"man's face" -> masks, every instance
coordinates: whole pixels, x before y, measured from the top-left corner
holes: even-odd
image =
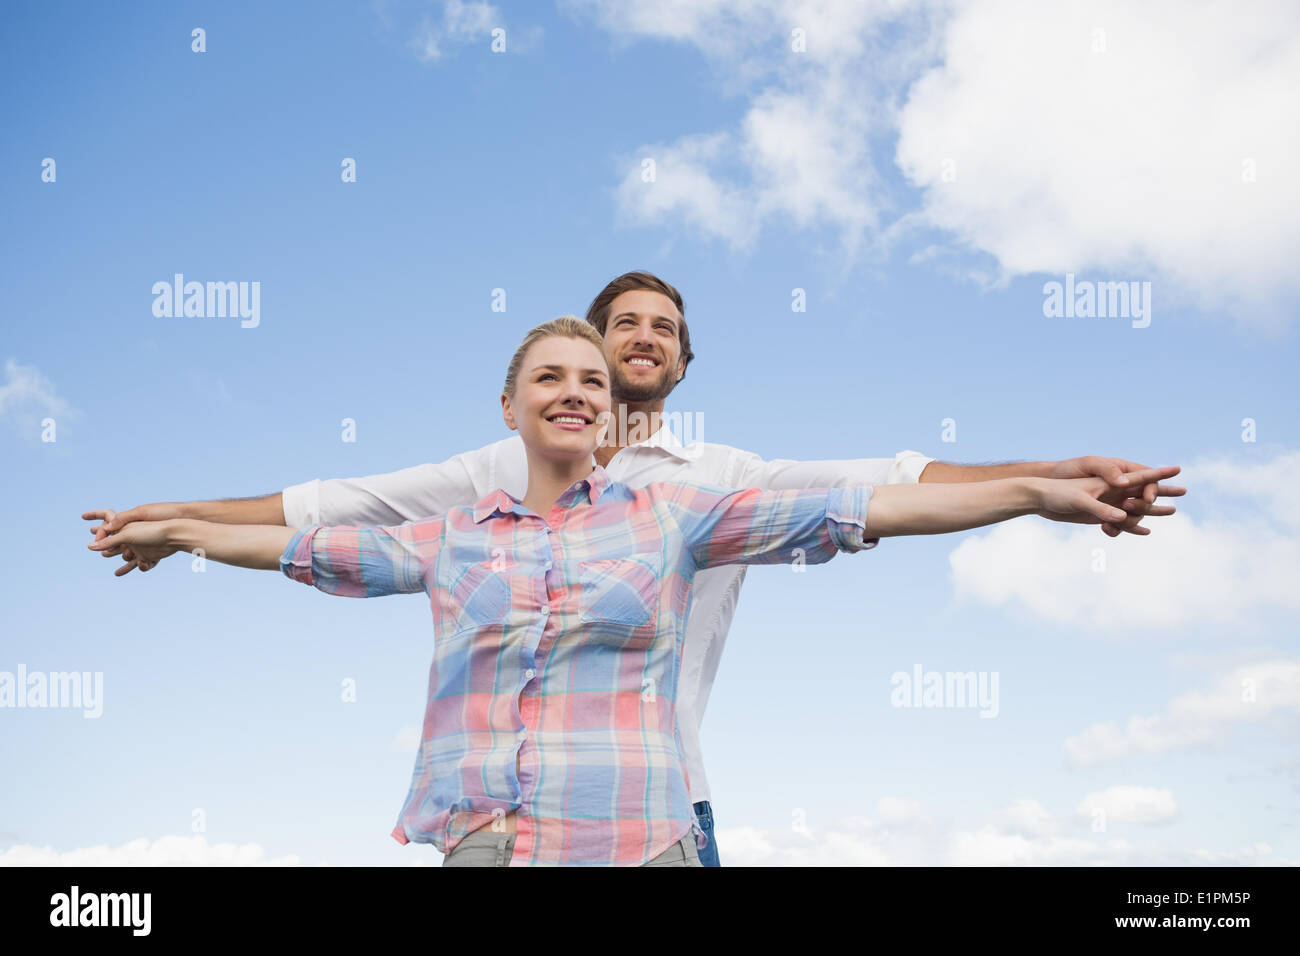
[[[607,371],[601,350],[588,340],[559,336],[550,336],[534,343],[524,355],[516,381],[514,398],[502,396],[503,412],[508,428],[517,428],[527,448],[551,460],[589,460],[598,444],[600,434],[611,405]]]
[[[647,290],[633,290],[619,295],[611,304],[604,339],[604,350],[611,376],[611,393],[615,401],[646,402],[661,400],[667,396],[684,373],[679,336],[681,317],[671,299],[660,293]]]

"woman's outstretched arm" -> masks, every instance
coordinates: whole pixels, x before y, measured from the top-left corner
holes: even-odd
[[[649,488],[666,503],[699,568],[731,564],[781,563],[796,559],[812,564],[827,561],[839,551],[856,551],[874,547],[883,536],[949,534],[1028,515],[1039,515],[1056,520],[1086,523],[1121,520],[1125,513],[1105,499],[1111,493],[1104,479],[1009,478],[966,484],[851,485],[839,488],[778,491],[743,490],[731,492],[699,486],[654,483]]]
[[[138,521],[130,523],[118,532],[90,543],[89,549],[99,551],[122,545],[130,546],[136,555],[148,561],[157,561],[178,551],[201,552],[206,559],[229,565],[254,569],[280,571],[280,557],[297,530],[289,527],[262,525],[234,525],[182,518],[157,521]]]

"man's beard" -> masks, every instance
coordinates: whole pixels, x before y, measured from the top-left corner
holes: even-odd
[[[672,390],[674,384],[668,374],[666,366],[660,366],[664,370],[657,381],[644,384],[633,384],[619,371],[615,370],[611,377],[611,396],[615,402],[631,402],[635,403],[657,401],[665,398]]]

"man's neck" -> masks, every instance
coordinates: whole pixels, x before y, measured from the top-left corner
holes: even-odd
[[[647,402],[624,401],[616,399],[613,404],[603,444],[596,448],[595,461],[603,467],[623,448],[643,442],[659,431],[664,405],[663,399]]]

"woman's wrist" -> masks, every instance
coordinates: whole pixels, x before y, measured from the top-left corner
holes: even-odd
[[[1025,509],[1023,513],[1027,515],[1039,514],[1043,510],[1048,484],[1054,479],[1038,477],[1025,477],[1018,479],[1024,487],[1025,501]]]
[[[175,518],[164,521],[165,534],[169,545],[174,547],[179,551],[193,551],[197,545],[195,532],[198,522],[190,518]]]

